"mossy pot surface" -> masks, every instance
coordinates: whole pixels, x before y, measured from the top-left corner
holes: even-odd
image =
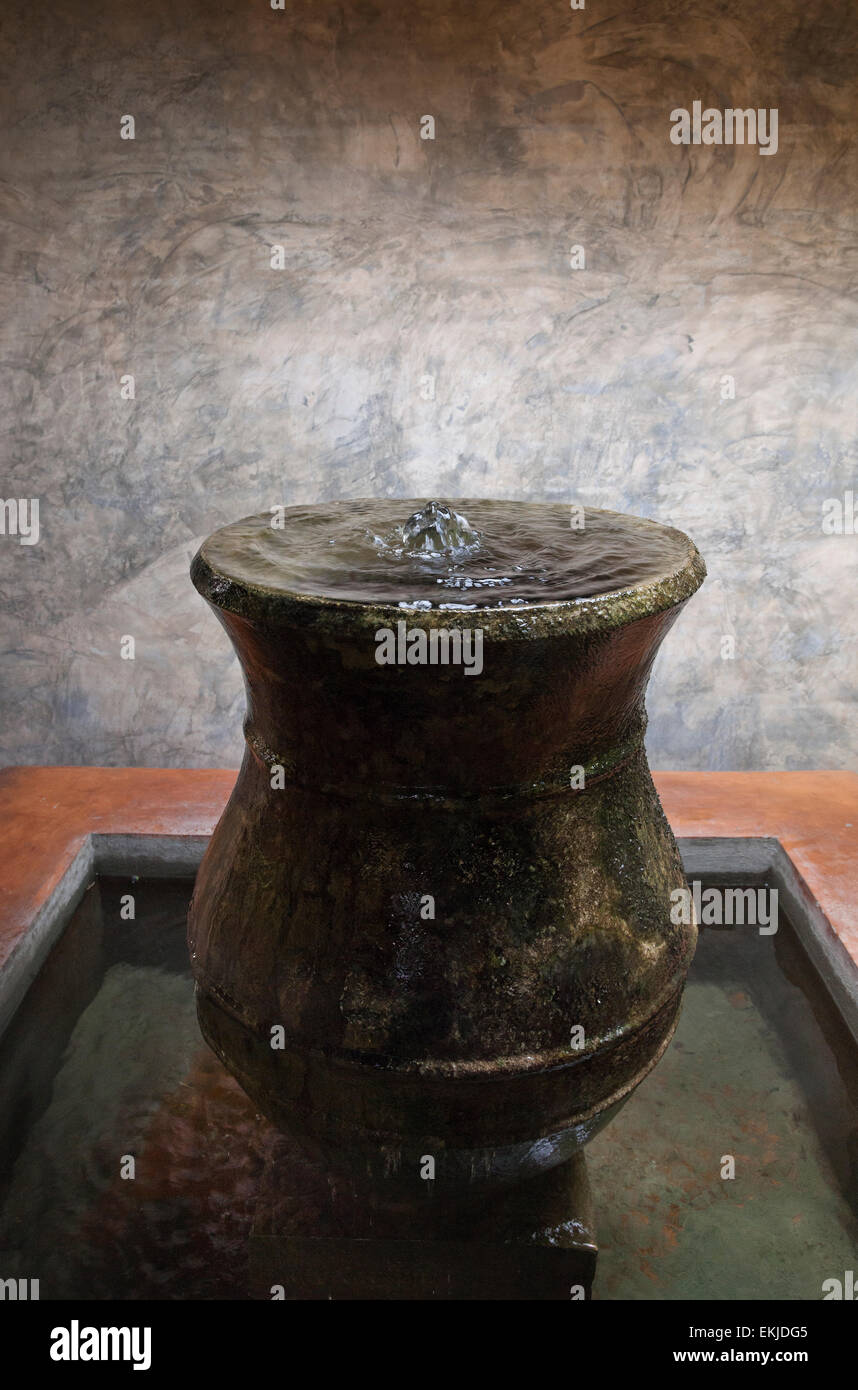
[[[524,1178],[569,1156],[609,1118],[654,1065],[674,1031],[696,928],[671,922],[671,892],[685,885],[678,852],[654,790],[643,747],[645,685],[660,642],[706,572],[697,550],[681,532],[669,531],[674,563],[645,582],[586,598],[457,612],[354,601],[251,583],[226,528],[203,545],[192,565],[192,579],[224,625],[242,665],[247,690],[246,753],[236,785],[199,872],[188,926],[201,1025],[208,1041],[266,1115],[304,1140],[332,1167],[367,1180],[380,1201],[419,1198],[427,1155],[435,1160],[436,1189],[453,1197]],[[378,632],[403,621],[411,631],[482,629],[482,667],[478,674],[455,664],[378,664]]]

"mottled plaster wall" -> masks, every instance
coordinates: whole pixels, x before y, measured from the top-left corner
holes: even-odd
[[[649,751],[656,767],[856,767],[856,537],[822,534],[821,503],[856,485],[856,10],[851,0],[589,1],[582,12],[559,0],[288,1],[283,13],[264,0],[235,2],[3,4],[0,298],[2,321],[2,496],[41,498],[41,541],[30,547],[0,536],[3,625],[3,762],[235,764],[244,694],[226,639],[189,584],[186,566],[200,539],[216,525],[273,504],[362,495],[471,495],[584,501],[667,519],[690,531],[707,558],[711,578],[670,636],[651,683]],[[670,144],[671,108],[703,104],[779,108],[779,152]],[[121,635],[135,635],[136,661],[120,660]],[[571,245],[585,247],[586,271],[569,269]],[[436,117],[436,140],[420,140],[421,115]],[[136,400],[120,399],[122,374],[136,376]],[[136,140],[120,140],[122,115],[135,116]],[[721,660],[721,636],[735,636],[735,660]],[[270,269],[273,243],[285,246],[285,269]],[[723,375],[735,377],[735,400],[720,399]],[[424,376],[435,377],[435,400],[421,396]]]

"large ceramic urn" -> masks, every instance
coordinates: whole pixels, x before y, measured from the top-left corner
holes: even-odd
[[[706,571],[689,538],[652,521],[555,505],[415,501],[327,503],[253,516],[211,535],[193,561],[192,579],[227,631],[243,670],[247,692],[246,753],[233,793],[201,865],[190,914],[189,939],[201,1027],[208,1042],[265,1115],[298,1138],[332,1170],[364,1180],[379,1199],[418,1189],[430,1158],[437,1191],[455,1196],[526,1178],[569,1157],[611,1117],[664,1053],[676,1025],[696,929],[671,920],[671,893],[685,884],[678,851],[651,780],[644,749],[644,690],[659,645]]]

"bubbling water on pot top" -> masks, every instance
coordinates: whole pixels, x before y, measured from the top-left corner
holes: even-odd
[[[676,572],[688,558],[688,543],[680,533],[648,520],[611,512],[573,509],[565,505],[476,500],[458,501],[357,500],[287,508],[280,519],[264,512],[221,529],[205,543],[204,554],[215,570],[238,581],[269,590],[409,608],[473,609],[510,607],[585,598],[628,588]]]

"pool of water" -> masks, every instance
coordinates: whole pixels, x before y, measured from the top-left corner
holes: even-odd
[[[427,503],[424,499],[358,500],[285,508],[281,517],[266,513],[250,516],[218,530],[204,542],[200,553],[215,573],[243,585],[283,593],[322,596],[348,602],[450,609],[491,608],[585,598],[620,590],[677,573],[687,564],[694,548],[681,532],[650,520],[607,511],[575,509],[563,505],[480,500]]]
[[[244,1298],[266,1296],[248,1276],[248,1247],[263,1173],[283,1155],[283,1144],[200,1040],[184,936],[190,881],[104,879],[91,887],[0,1045],[0,1278],[39,1278],[41,1298]],[[665,1059],[587,1151],[600,1252],[593,1296],[602,1299],[820,1299],[822,1281],[854,1268],[858,1243],[858,1055],[783,914],[778,934],[764,937],[751,928],[705,929],[693,965],[678,1033]],[[722,1177],[728,1154],[735,1160],[735,1178]],[[126,920],[128,895],[134,898],[135,918]]]

